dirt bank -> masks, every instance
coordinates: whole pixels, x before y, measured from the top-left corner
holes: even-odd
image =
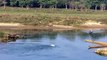
[[[98,22],[90,20],[88,21],[87,21],[83,24],[80,25],[79,28],[101,28],[106,29],[107,27],[107,25],[105,24],[100,23],[102,22]]]
[[[35,26],[23,25],[19,23],[0,23],[0,29],[46,29],[46,30],[50,29],[57,30],[67,30],[78,29],[82,29],[95,28],[101,28],[106,29],[107,27],[107,25],[102,24],[90,23],[91,24],[86,23],[78,26],[68,26],[62,25],[58,25],[44,26]]]

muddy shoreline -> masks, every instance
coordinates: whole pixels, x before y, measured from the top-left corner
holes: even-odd
[[[82,26],[84,25],[80,26],[82,25],[78,26],[68,26],[60,25],[46,26],[30,26],[26,25],[22,26],[21,25],[19,26],[0,26],[1,31],[2,29],[5,30],[5,29],[8,30],[8,29],[11,30],[20,30],[29,29],[27,30],[31,29],[44,30],[52,30],[50,29],[55,30],[67,30],[80,29],[107,29],[107,26],[106,25],[102,26],[104,25],[100,26],[95,26],[97,25],[89,26],[84,26],[86,25]]]

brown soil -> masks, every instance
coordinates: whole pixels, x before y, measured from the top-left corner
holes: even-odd
[[[94,25],[96,24],[90,25],[86,25],[74,26],[76,27],[72,26],[69,26],[59,25],[45,26],[32,26],[24,25],[17,23],[0,23],[0,29],[46,29],[46,30],[50,29],[57,30],[67,30],[78,29],[82,29],[95,28],[101,28],[106,29],[107,27],[107,25],[102,25],[104,24],[100,25],[102,24],[98,25]]]

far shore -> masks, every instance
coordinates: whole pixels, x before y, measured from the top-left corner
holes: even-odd
[[[0,29],[41,29],[50,30],[48,29],[57,30],[65,30],[80,29],[106,29],[107,27],[107,11],[92,11],[94,10],[85,11],[81,12],[83,11],[76,11],[69,9],[44,9],[46,8],[42,9],[36,9],[30,8],[32,9],[27,10],[24,8],[20,8],[6,7],[5,11],[2,7],[0,10],[1,11],[0,14]]]
[[[107,29],[107,25],[102,25],[104,24],[100,25],[102,24],[98,25],[83,25],[75,26],[71,26],[59,25],[45,26],[35,26],[25,25],[17,23],[0,23],[0,29],[5,29],[16,30],[29,29],[36,29],[40,30],[38,29],[43,30],[51,30],[49,29],[56,30],[67,30],[80,29]]]

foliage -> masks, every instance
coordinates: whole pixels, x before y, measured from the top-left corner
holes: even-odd
[[[58,3],[57,0],[48,0],[47,3],[47,5],[52,6],[54,6]]]
[[[63,8],[76,9],[81,9],[85,8],[90,9],[96,9],[94,10],[99,9],[107,9],[106,6],[107,8],[107,0],[5,0],[6,1],[8,6],[13,6],[20,7],[18,6],[23,7],[29,7],[27,6],[32,7],[39,7],[44,8],[42,7],[47,8],[54,7]],[[1,0],[0,1],[0,5],[2,5],[4,0]]]
[[[0,32],[0,37],[3,37],[4,35],[4,33],[2,32]]]
[[[10,4],[11,6],[15,6],[17,4],[18,0],[10,0]]]
[[[3,2],[4,1],[0,0],[0,5],[4,4],[3,3]]]
[[[27,7],[31,5],[32,0],[19,0],[19,6],[24,7],[24,6]]]

